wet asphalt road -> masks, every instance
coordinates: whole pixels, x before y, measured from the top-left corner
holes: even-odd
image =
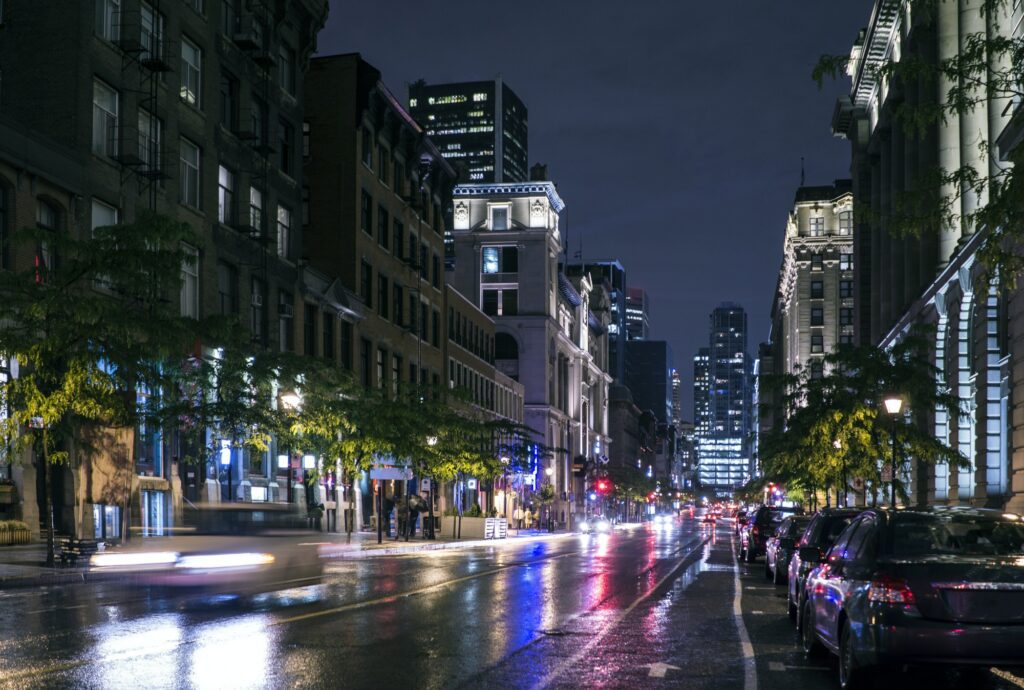
[[[330,563],[323,583],[241,600],[191,596],[101,583],[40,590],[0,590],[0,687],[7,688],[365,688],[430,688],[663,687],[791,690],[836,688],[835,662],[804,659],[785,613],[784,591],[763,579],[763,563],[738,565],[729,524],[712,529],[686,518],[665,529],[620,530],[609,536],[572,536],[543,542]],[[986,673],[966,679],[955,672],[913,672],[893,678],[894,688],[1024,688],[1024,683]]]

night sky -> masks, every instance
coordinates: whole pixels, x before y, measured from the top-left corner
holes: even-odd
[[[692,356],[708,339],[708,313],[722,301],[739,302],[748,312],[751,355],[769,333],[770,309],[781,256],[785,220],[800,181],[801,157],[805,158],[806,183],[813,186],[848,176],[848,142],[831,137],[830,122],[836,97],[849,89],[845,79],[819,89],[809,77],[819,54],[848,52],[858,32],[868,22],[873,0],[727,0],[709,3],[686,0],[519,0],[513,3],[471,0],[413,3],[404,0],[331,1],[330,20],[317,41],[320,54],[355,52],[382,71],[385,83],[405,103],[407,83],[423,77],[429,84],[502,77],[529,108],[529,163],[544,162],[568,207],[570,256],[581,250],[585,260],[617,258],[625,265],[629,284],[647,289],[650,298],[652,338],[669,340],[684,381],[684,416],[692,415]]]

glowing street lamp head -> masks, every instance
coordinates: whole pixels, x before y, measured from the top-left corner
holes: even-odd
[[[887,413],[891,415],[899,415],[903,407],[903,398],[897,395],[889,395],[884,399],[884,403]]]
[[[545,474],[549,477],[553,475],[554,473],[554,468],[552,467],[547,467],[545,470]]]
[[[426,440],[427,441],[427,445],[432,447],[437,445],[439,439],[435,436],[428,436]]]
[[[290,410],[298,410],[302,403],[302,398],[298,393],[289,391],[281,395],[281,401],[284,406],[285,407]]]

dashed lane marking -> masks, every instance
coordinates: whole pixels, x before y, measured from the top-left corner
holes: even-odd
[[[741,648],[744,659],[744,690],[756,690],[758,686],[756,664],[753,646],[743,620],[742,599],[743,587],[741,583],[739,561],[737,560],[735,548],[733,550],[734,590],[733,613],[741,644]],[[735,539],[733,539],[733,546],[735,546]],[[755,589],[751,587],[746,589]]]
[[[783,672],[792,670],[805,671],[829,671],[829,667],[809,666],[801,666],[789,665],[773,661],[768,664],[769,671],[776,672]]]

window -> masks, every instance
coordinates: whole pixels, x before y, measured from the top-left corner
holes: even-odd
[[[362,260],[361,267],[361,283],[360,296],[367,307],[372,307],[373,297],[372,293],[373,287],[373,267],[367,262]]]
[[[362,384],[365,388],[369,388],[372,384],[371,359],[371,355],[372,345],[369,340],[362,338],[360,342],[360,376]]]
[[[432,286],[440,290],[441,284],[441,268],[440,257],[435,253],[432,258]]]
[[[392,395],[397,395],[399,391],[399,386],[401,379],[401,374],[403,367],[403,358],[398,355],[393,355],[392,358],[391,377],[392,389]]]
[[[343,368],[350,371],[352,367],[353,343],[353,327],[351,323],[347,321],[341,321],[339,330],[340,332],[340,346],[341,364]]]
[[[378,314],[383,318],[388,318],[388,311],[390,303],[389,296],[389,281],[387,277],[382,275],[378,275],[378,301],[377,306]]]
[[[389,179],[389,164],[390,152],[385,146],[378,146],[378,179],[386,185]]]
[[[279,120],[279,132],[280,154],[279,166],[282,172],[287,175],[292,176],[294,172],[293,167],[293,147],[294,129],[287,121]]]
[[[820,326],[824,325],[823,307],[811,307],[810,324],[812,326]]]
[[[482,251],[483,274],[514,273],[518,273],[518,251],[517,247],[509,246],[503,247],[484,247]]]
[[[853,282],[849,280],[842,280],[839,285],[840,289],[840,298],[853,298]]]
[[[109,41],[115,41],[119,39],[120,8],[121,0],[96,0],[96,25],[95,29],[98,36]]]
[[[429,337],[429,309],[427,303],[421,301],[420,306],[420,337],[422,341],[427,341]]]
[[[322,356],[329,361],[334,361],[335,357],[334,328],[334,319],[332,315],[326,311],[321,314],[322,324]]]
[[[378,348],[376,355],[376,375],[377,387],[384,390],[387,386],[387,370],[386,365],[388,362],[388,351],[382,348]]]
[[[182,281],[180,298],[181,304],[181,316],[189,318],[199,318],[199,254],[197,249],[187,244],[182,246],[185,257],[182,267]]]
[[[303,157],[307,160],[310,156],[310,137],[311,133],[310,124],[308,121],[304,121],[302,125],[302,135]]]
[[[220,84],[220,99],[221,103],[220,116],[220,124],[229,131],[233,132],[237,130],[238,126],[239,100],[239,81],[227,72],[222,72]]]
[[[281,44],[279,48],[278,63],[278,76],[280,87],[290,94],[295,95],[295,52],[289,45]]]
[[[404,224],[396,218],[393,224],[393,247],[392,247],[394,256],[400,259],[404,257]]]
[[[140,108],[138,114],[139,148],[139,157],[142,162],[140,172],[153,172],[161,170],[160,164],[162,133],[162,122],[150,113]]]
[[[819,333],[813,333],[811,336],[811,353],[815,354],[819,353],[823,353],[824,349],[823,344],[823,334]]]
[[[378,206],[378,243],[383,249],[388,249],[389,245],[390,218],[388,211],[382,206]]]
[[[392,287],[392,312],[393,321],[396,325],[403,326],[404,316],[403,310],[404,302],[403,289],[399,284],[395,283]]]
[[[261,344],[265,344],[266,336],[266,313],[264,304],[265,294],[265,286],[262,280],[252,276],[250,286],[250,330],[253,341]]]
[[[98,155],[111,157],[117,154],[119,106],[119,93],[102,82],[96,80],[94,84],[92,151]]]
[[[181,75],[180,96],[183,101],[197,108],[201,106],[201,79],[202,57],[201,49],[186,37],[182,36],[181,42],[182,46],[181,51],[182,62],[181,67]]]
[[[164,16],[158,13],[146,2],[141,2],[140,7],[140,28],[142,52],[139,60],[144,63],[149,60],[157,60],[163,58]]]
[[[218,261],[217,268],[217,276],[220,307],[220,313],[224,315],[234,315],[238,313],[238,272],[236,267],[225,262]]]
[[[853,326],[853,309],[848,307],[840,308],[840,326]]]
[[[482,309],[484,313],[490,316],[503,316],[516,315],[518,312],[518,292],[517,288],[502,288],[500,289],[484,289],[482,297]]]
[[[431,343],[434,347],[440,347],[440,312],[435,308],[432,313],[432,320]]]
[[[371,132],[365,128],[361,129],[361,152],[363,164],[372,169],[373,148]]]
[[[403,195],[405,190],[404,179],[404,166],[396,159],[393,166],[393,188],[396,194]]]
[[[363,231],[372,237],[373,232],[372,221],[372,206],[373,200],[369,193],[365,190],[361,190],[360,221],[360,226]]]
[[[840,345],[853,345],[853,335],[848,333],[844,333],[840,335],[839,340]]]
[[[47,281],[47,277],[54,267],[54,260],[52,242],[41,240],[38,244],[36,250],[36,274],[35,278],[37,283],[43,283]],[[58,207],[46,200],[37,200],[37,225],[41,228],[52,231],[57,231],[59,227],[60,211]]]
[[[418,301],[415,294],[408,294],[408,322],[407,326],[410,332],[416,333],[417,329],[417,323],[416,323],[418,311]]]
[[[813,299],[819,299],[824,297],[823,281],[819,280],[811,281],[810,288],[810,297]]]
[[[292,293],[280,289],[279,294],[278,313],[279,335],[279,344],[281,352],[290,352],[294,351],[294,321],[293,317],[294,309],[294,298]]]
[[[316,305],[310,304],[305,304],[303,315],[304,349],[304,354],[311,357],[316,355],[316,347],[317,343],[316,334],[316,323],[318,312]]]
[[[302,216],[301,221],[303,226],[307,226],[309,224],[310,198],[310,188],[307,186],[303,186],[302,191],[302,201],[301,214]]]
[[[198,209],[200,200],[200,152],[198,146],[183,137],[180,142],[179,202]]]
[[[821,379],[823,376],[823,363],[820,359],[816,359],[811,361],[810,366],[810,374],[812,379]]]
[[[219,166],[218,171],[218,221],[223,224],[234,224],[234,202],[235,176],[233,172],[224,166]]]
[[[824,235],[824,216],[814,216],[809,219],[809,235],[812,237],[819,237]]]
[[[839,213],[839,235],[844,236],[852,235],[853,224],[852,213],[851,211],[846,211]]]
[[[823,255],[816,252],[811,255],[811,269],[815,271],[819,271],[823,269]]]
[[[221,17],[222,21],[221,26],[223,33],[227,36],[232,37],[239,31],[240,25],[240,4],[241,0],[222,0],[222,4]]]
[[[490,209],[489,229],[493,231],[501,231],[509,229],[509,206],[491,206]]]
[[[429,247],[425,244],[420,245],[419,268],[420,277],[424,280],[429,280],[429,267],[428,263]]]
[[[101,227],[117,225],[119,221],[119,213],[117,208],[104,203],[93,198],[91,209],[91,229],[94,230]]]
[[[258,234],[262,234],[263,214],[263,196],[261,191],[255,187],[250,187],[249,221],[252,230]]]
[[[291,229],[291,211],[283,206],[278,206],[277,211],[277,246],[278,256],[284,259],[288,260],[292,259],[291,249],[292,241],[290,229]]]
[[[205,0],[185,0],[186,4],[202,16],[204,10],[204,6]]]
[[[266,143],[267,137],[267,106],[263,101],[253,96],[249,112],[249,124],[250,132],[246,133],[249,138],[261,144]]]
[[[839,267],[841,271],[849,271],[853,270],[853,255],[848,253],[841,253],[840,256]]]

